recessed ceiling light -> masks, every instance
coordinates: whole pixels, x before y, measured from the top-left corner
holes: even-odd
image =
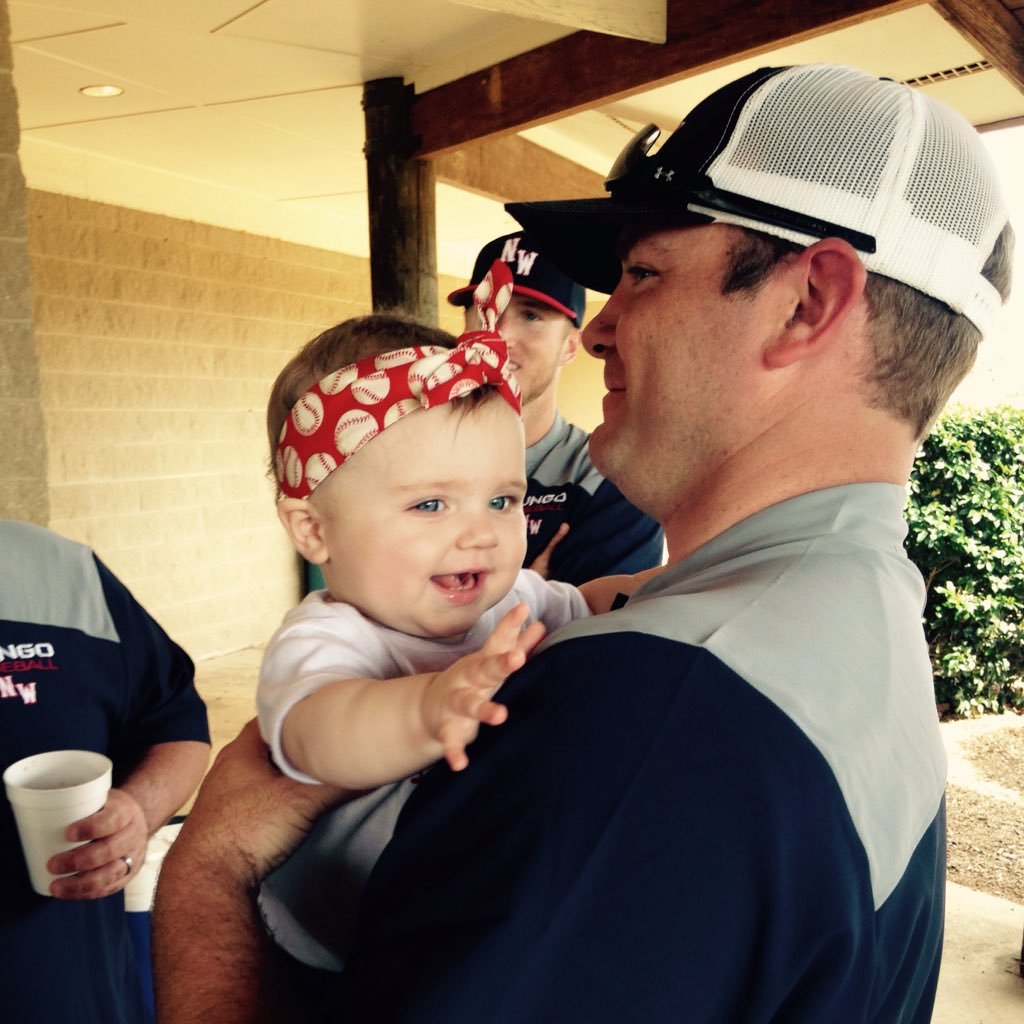
[[[86,96],[98,98],[106,98],[118,96],[124,92],[123,88],[113,85],[92,85],[80,88],[79,92]]]

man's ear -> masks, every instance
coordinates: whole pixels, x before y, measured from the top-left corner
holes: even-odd
[[[565,344],[560,362],[560,365],[567,365],[574,359],[582,343],[582,329],[574,329],[572,333],[566,338]]]
[[[284,497],[277,502],[277,512],[280,520],[298,552],[311,564],[322,564],[327,561],[329,554],[320,532],[320,524],[308,499]]]
[[[764,350],[765,365],[771,368],[783,368],[819,352],[828,341],[837,336],[837,330],[861,303],[868,274],[856,251],[847,242],[834,238],[827,238],[805,249],[783,272],[786,282],[792,287],[787,311],[791,314],[784,327]]]

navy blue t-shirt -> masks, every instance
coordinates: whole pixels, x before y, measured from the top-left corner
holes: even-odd
[[[506,725],[481,731],[464,772],[433,768],[410,799],[364,893],[353,950],[330,1019],[393,1024],[627,1024],[925,1024],[931,1017],[942,947],[945,856],[944,757],[921,621],[924,585],[902,549],[904,493],[890,485],[855,485],[801,496],[763,511],[730,529],[640,588],[621,610],[563,626],[498,695],[510,710]]]
[[[549,563],[548,578],[578,585],[603,576],[636,573],[663,563],[664,536],[659,524],[632,505],[613,483],[602,477],[589,458],[589,435],[558,415],[550,431],[526,451],[527,492],[524,502],[528,539],[524,566],[528,568],[545,549],[563,522],[569,524],[569,532],[554,548]]]

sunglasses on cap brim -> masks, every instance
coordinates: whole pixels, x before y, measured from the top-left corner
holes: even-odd
[[[647,161],[657,159],[657,154],[651,157],[650,152],[662,132],[655,124],[648,124],[640,130],[618,155],[604,183],[606,189],[614,199],[630,200],[638,198],[641,192],[645,198],[650,198],[652,178],[659,182],[662,201],[668,198],[688,205],[744,218],[759,223],[793,231],[816,238],[836,237],[845,241],[859,251],[869,254],[876,252],[875,237],[863,232],[715,187],[708,176],[687,177],[671,166],[659,165],[649,175]]]

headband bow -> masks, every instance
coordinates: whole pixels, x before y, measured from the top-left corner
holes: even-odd
[[[487,386],[495,387],[509,405],[520,413],[520,388],[509,368],[507,346],[495,326],[511,297],[514,281],[507,265],[497,259],[474,292],[474,301],[483,328],[462,334],[454,350],[436,346],[415,346],[371,356],[328,374],[299,398],[284,423],[276,451],[275,474],[282,493],[288,497],[307,498],[323,480],[374,437],[412,411],[435,407]]]

